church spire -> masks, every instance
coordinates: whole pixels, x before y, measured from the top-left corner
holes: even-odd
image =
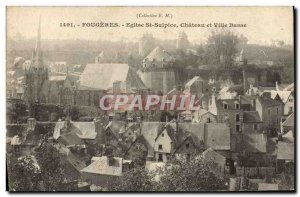
[[[41,43],[41,16],[39,16],[39,23],[37,33],[36,44],[34,54],[34,65],[35,67],[39,67],[43,66],[42,58]]]

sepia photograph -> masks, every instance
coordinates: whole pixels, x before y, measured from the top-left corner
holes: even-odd
[[[134,7],[34,6],[6,6],[6,91],[6,169],[7,191],[13,192],[208,192],[295,192],[296,167],[295,160],[295,68],[294,6],[204,7],[146,7]]]

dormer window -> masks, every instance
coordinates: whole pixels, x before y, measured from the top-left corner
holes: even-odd
[[[189,143],[186,144],[186,149],[189,149]]]
[[[227,110],[228,108],[228,104],[225,102],[223,102],[223,109]]]

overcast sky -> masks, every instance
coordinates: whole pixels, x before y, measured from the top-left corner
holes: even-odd
[[[39,15],[41,15],[42,20],[42,39],[83,39],[96,40],[100,39],[107,40],[119,40],[124,39],[134,41],[141,37],[141,35],[147,31],[153,34],[154,37],[161,39],[173,39],[177,38],[178,32],[183,29],[188,36],[189,40],[193,42],[205,42],[211,30],[211,28],[149,28],[127,28],[123,27],[113,28],[90,28],[76,27],[72,28],[60,27],[60,23],[65,22],[71,22],[76,25],[87,22],[108,22],[124,24],[127,23],[144,23],[148,22],[157,23],[199,23],[203,24],[212,23],[227,23],[246,24],[248,27],[233,28],[231,29],[246,36],[250,43],[269,44],[271,40],[282,40],[288,44],[293,44],[293,7],[197,7],[108,7],[7,7],[7,34],[10,38],[18,32],[27,38],[31,38],[36,37]],[[147,17],[137,18],[136,14],[160,14],[166,14],[167,13],[172,14],[173,18],[153,18]]]

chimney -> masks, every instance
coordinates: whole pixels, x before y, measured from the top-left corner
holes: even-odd
[[[278,82],[277,80],[275,84],[276,88],[276,91],[279,91]]]

